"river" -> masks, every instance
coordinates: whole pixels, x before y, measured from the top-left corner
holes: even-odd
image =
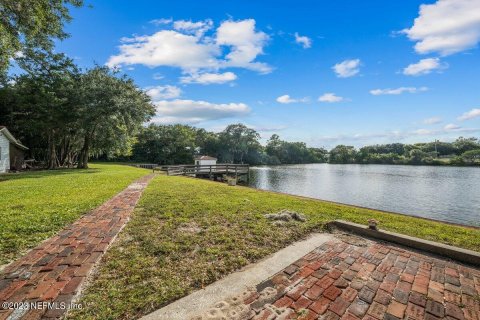
[[[300,165],[264,166],[251,167],[250,186],[252,187],[308,197],[411,215],[467,225],[480,226],[480,168],[476,167],[405,166],[401,165],[363,165],[304,164]]]

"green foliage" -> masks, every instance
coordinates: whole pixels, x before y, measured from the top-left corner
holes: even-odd
[[[256,131],[241,124],[230,124],[223,132],[215,133],[185,125],[159,125],[151,124],[137,136],[137,143],[134,145],[132,159],[136,161],[143,161],[161,164],[184,164],[193,163],[193,155],[200,154],[214,156],[222,163],[242,163],[255,164],[310,163],[325,162],[327,158],[327,150],[320,148],[308,148],[305,143],[281,141],[277,135],[273,135],[265,148],[259,143],[260,136]]]
[[[338,145],[330,151],[330,155],[329,160],[330,163],[341,163],[339,164],[355,163],[357,159],[357,152],[353,146]]]
[[[480,148],[480,141],[476,138],[465,138],[461,137],[453,142],[441,142],[439,141],[427,143],[405,144],[398,143],[379,145],[364,146],[357,151],[354,147],[349,146],[340,145],[330,150],[329,163],[349,163],[372,164],[401,164],[424,165],[474,165],[478,164],[478,160],[477,152]]]
[[[125,76],[119,77],[107,67],[96,67],[81,75],[79,85],[79,94],[80,98],[79,109],[80,116],[79,120],[80,134],[83,140],[78,163],[78,168],[86,168],[91,149],[98,154],[117,155],[127,154],[130,150],[132,139],[139,132],[141,125],[156,113],[147,94],[136,86],[133,81]]]
[[[137,137],[137,142],[133,148],[133,157],[135,160],[164,165],[169,164],[184,164],[193,163],[193,158],[195,150],[197,146],[197,129],[189,126],[181,125],[157,125],[151,124],[143,129]]]
[[[327,156],[327,151],[322,148],[308,148],[305,143],[301,142],[289,142],[281,140],[278,135],[273,134],[267,143],[266,147],[266,151],[268,155],[273,159],[269,161],[275,162],[277,158],[279,163],[313,163],[326,162]]]
[[[27,73],[15,77],[0,87],[0,104],[5,106],[0,113],[0,123],[7,126],[12,133],[30,148],[30,157],[43,162],[48,169],[70,166],[77,161],[80,168],[87,168],[89,155],[97,155],[116,156],[129,154],[135,137],[143,123],[154,115],[154,108],[151,104],[150,98],[127,77],[122,77],[105,67],[96,67],[81,73],[71,60],[62,54],[50,54],[37,52],[20,59],[19,63]]]
[[[471,163],[475,163],[476,161],[480,160],[480,149],[473,149],[475,150],[470,150],[463,153],[461,156],[464,160]]]
[[[228,159],[227,162],[240,163],[248,162],[259,163],[254,160],[259,154],[262,148],[259,142],[260,135],[254,130],[242,124],[230,124],[219,135],[219,139],[223,149],[221,152],[223,158]],[[250,158],[254,161],[249,161]]]
[[[148,170],[119,165],[94,164],[91,169],[25,172],[16,174],[0,174],[0,265],[19,257],[28,249],[33,247],[43,240],[52,236],[66,225],[74,221],[84,213],[107,200],[130,184],[134,180],[148,173]]]
[[[0,0],[0,64],[0,74],[5,74],[10,64],[10,59],[30,54],[33,50],[52,51],[54,44],[54,39],[64,39],[69,35],[63,31],[64,23],[70,21],[71,17],[69,11],[69,6],[79,7],[83,5],[83,0]]]
[[[474,138],[474,137],[469,138],[459,137],[453,144],[456,150],[456,155],[460,155],[468,151],[478,149],[480,148],[480,141],[478,138]]]
[[[322,231],[329,220],[340,219],[366,224],[369,219],[376,219],[383,229],[475,250],[480,250],[480,230],[456,226],[433,221],[298,197],[268,192],[242,187],[232,187],[204,180],[167,176],[156,176],[147,188],[129,223],[103,258],[97,274],[81,299],[84,308],[69,315],[68,319],[136,319],[209,284],[246,265],[257,261],[302,238],[315,231]],[[286,208],[303,214],[308,218],[305,223],[291,222],[278,226],[265,218],[263,214],[274,213]],[[192,227],[201,228],[199,233],[186,231]]]
[[[56,153],[56,146],[60,144],[67,145],[71,144],[71,136],[78,129],[75,123],[79,115],[76,108],[78,101],[76,86],[79,74],[71,59],[62,54],[49,54],[38,52],[21,59],[20,63],[27,73],[14,77],[11,82],[6,83],[0,90],[0,96],[6,107],[0,115],[0,123],[7,125],[12,132],[26,144],[31,147],[31,156],[37,158],[45,160],[47,168],[56,168],[60,162],[66,162],[68,157],[68,149],[64,152],[62,158],[58,159]]]

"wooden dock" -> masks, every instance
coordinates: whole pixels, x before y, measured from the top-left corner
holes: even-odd
[[[202,178],[208,178],[214,180],[224,180],[226,176],[237,179],[238,181],[244,179],[247,183],[249,179],[249,164],[217,164],[215,165],[181,165],[157,167],[152,170],[157,170],[166,172],[168,176],[169,175],[175,176],[179,175],[195,177]]]

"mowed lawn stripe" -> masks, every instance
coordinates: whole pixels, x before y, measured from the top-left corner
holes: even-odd
[[[26,172],[15,174],[0,174],[0,266],[22,255],[26,250],[53,235],[66,225],[74,221],[82,214],[98,206],[125,188],[134,180],[149,173],[148,170],[122,165],[108,164],[91,164],[90,169],[68,169],[49,171]]]
[[[82,297],[83,309],[68,316],[72,319],[136,319],[195,290],[199,289],[248,264],[256,261],[304,237],[314,231],[323,231],[327,222],[334,219],[342,219],[366,224],[368,219],[375,218],[380,222],[381,228],[475,250],[480,250],[480,230],[460,227],[416,218],[269,192],[265,192],[243,187],[229,187],[224,184],[191,178],[166,176],[157,176],[146,189],[129,222],[116,241],[103,258],[97,274]],[[275,225],[265,218],[264,214],[277,212],[283,208],[305,214],[307,222],[288,222],[282,225]]]

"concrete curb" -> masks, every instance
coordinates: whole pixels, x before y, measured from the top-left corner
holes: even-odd
[[[360,235],[383,240],[407,246],[416,249],[436,254],[476,266],[480,266],[480,253],[474,251],[456,247],[422,239],[388,231],[382,230],[373,230],[363,225],[341,220],[336,220],[329,223],[331,225],[341,229],[353,232]]]

